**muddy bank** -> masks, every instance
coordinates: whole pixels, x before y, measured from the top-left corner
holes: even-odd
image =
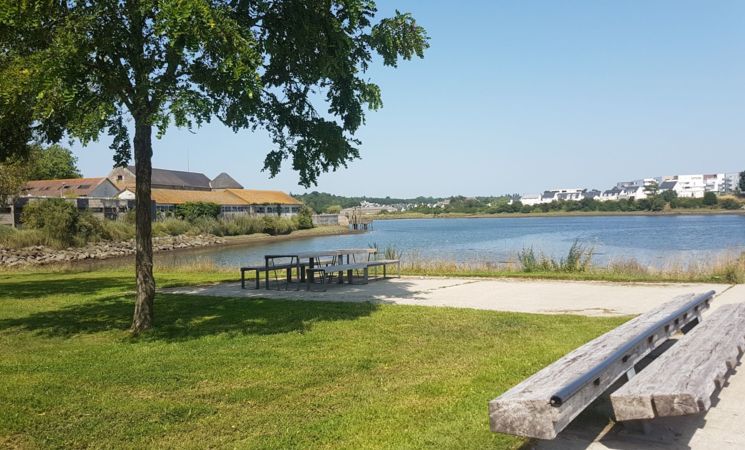
[[[117,242],[101,242],[77,248],[73,247],[61,250],[56,250],[48,247],[40,246],[29,247],[21,249],[14,249],[0,248],[0,266],[11,268],[14,267],[72,263],[80,261],[97,260],[129,256],[135,254],[135,244],[134,240]],[[225,242],[225,238],[201,235],[199,236],[175,236],[153,238],[153,248],[155,252],[171,251],[181,249],[195,248],[221,244]]]
[[[42,246],[36,246],[19,249],[0,248],[0,268],[6,268],[27,267],[49,265],[68,265],[85,262],[112,260],[132,256],[135,252],[135,244],[134,240],[117,242],[101,242],[81,247],[58,250]],[[345,227],[321,227],[312,229],[296,231],[286,235],[273,236],[265,234],[256,234],[240,236],[219,237],[210,235],[200,235],[196,236],[188,235],[157,237],[153,239],[153,249],[155,253],[220,246],[245,245],[249,243],[262,243],[285,240],[299,239],[318,236],[345,234],[351,232]]]

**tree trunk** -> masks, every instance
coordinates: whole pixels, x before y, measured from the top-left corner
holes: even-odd
[[[152,126],[144,120],[135,119],[134,151],[136,170],[136,267],[136,300],[131,332],[137,334],[152,327],[154,312],[155,281],[153,274],[152,227],[151,177],[152,169]]]

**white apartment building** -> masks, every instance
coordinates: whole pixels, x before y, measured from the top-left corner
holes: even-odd
[[[542,198],[541,194],[523,194],[520,199],[520,202],[524,205],[533,206],[541,203],[542,199]]]
[[[620,189],[617,199],[625,199],[629,200],[631,199],[638,200],[647,198],[647,193],[644,185],[635,185]]]
[[[674,181],[676,181],[675,187],[673,188],[679,197],[688,198],[702,198],[706,190],[706,185],[704,179],[704,175],[700,174],[696,174],[694,175],[678,175],[674,177]]]
[[[719,173],[717,174],[704,174],[703,177],[705,188],[705,192],[725,193],[725,173]]]
[[[642,179],[639,179],[631,181],[626,181],[618,182],[616,185],[617,188],[622,189],[644,187],[649,186],[653,184],[659,184],[660,180],[653,178],[646,178]]]
[[[638,200],[648,198],[648,187],[657,184],[659,193],[672,189],[679,197],[688,198],[702,198],[705,192],[713,192],[720,194],[736,192],[740,177],[738,173],[717,173],[710,174],[672,175],[618,182],[615,187],[601,192],[577,188],[567,188],[546,190],[543,194],[523,194],[520,199],[522,204],[531,206],[556,201],[578,201],[588,197],[600,201],[614,201],[624,199],[633,199]]]
[[[723,188],[723,192],[728,193],[736,192],[737,191],[740,179],[740,173],[725,173],[724,176]]]

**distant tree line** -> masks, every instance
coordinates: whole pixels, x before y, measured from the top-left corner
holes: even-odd
[[[348,197],[314,191],[313,192],[301,194],[290,194],[295,198],[303,202],[317,213],[338,213],[341,209],[359,206],[362,201],[365,201],[382,205],[409,204],[433,204],[442,200],[442,198],[430,197],[403,198],[379,197],[369,197],[365,196],[359,197]]]
[[[17,196],[28,181],[38,180],[80,178],[81,174],[77,166],[77,159],[70,150],[59,145],[55,144],[46,147],[35,145],[31,146],[27,154],[10,158],[0,163],[0,205],[8,199]]]
[[[577,201],[556,201],[534,205],[525,205],[513,198],[510,203],[509,196],[498,198],[490,202],[486,202],[477,198],[466,199],[454,197],[446,207],[437,207],[419,206],[410,211],[431,214],[455,213],[466,214],[540,213],[559,212],[623,212],[710,208],[734,210],[744,207],[741,202],[733,198],[720,198],[715,194],[710,192],[705,194],[703,198],[682,198],[672,191],[667,191],[644,199],[623,199],[615,201],[601,201],[587,198]]]

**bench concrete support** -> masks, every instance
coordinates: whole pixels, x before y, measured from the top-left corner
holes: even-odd
[[[673,346],[650,364],[633,379],[610,395],[616,419],[621,421],[693,414],[708,410],[711,405],[711,398],[717,387],[722,387],[729,371],[734,367],[745,348],[745,303],[722,306],[710,314],[704,321],[678,340]]]
[[[492,431],[540,439],[552,439],[572,421],[575,417],[622,376],[629,374],[634,365],[655,348],[696,318],[700,311],[707,308],[713,292],[709,292],[701,296],[689,295],[679,297],[631,320],[568,354],[511,389],[489,403],[490,426]],[[571,395],[562,394],[557,401],[557,394],[568,389]]]

